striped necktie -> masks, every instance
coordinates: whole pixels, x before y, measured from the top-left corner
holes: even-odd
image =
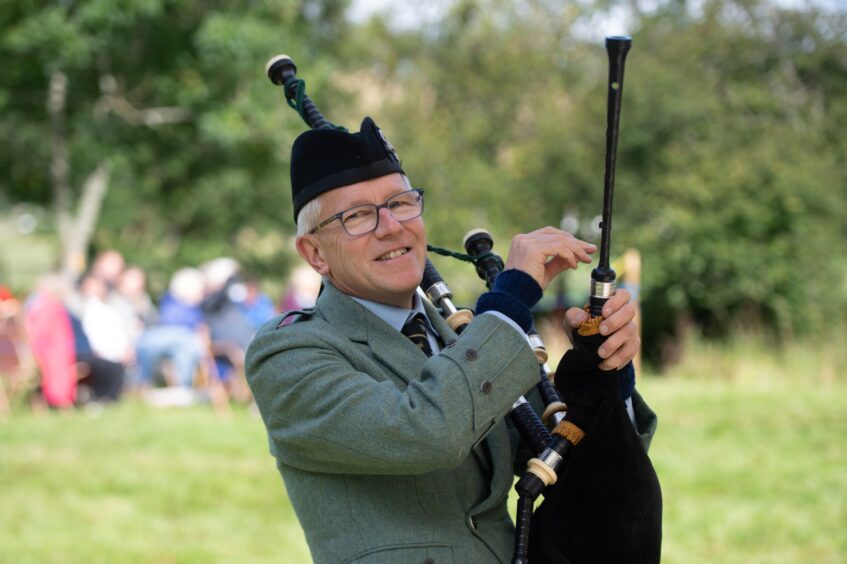
[[[432,356],[432,350],[427,335],[425,319],[423,313],[417,313],[408,320],[400,331],[407,337],[429,357]]]

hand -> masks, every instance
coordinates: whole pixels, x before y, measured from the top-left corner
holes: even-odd
[[[524,271],[534,279],[543,290],[549,285],[550,281],[566,269],[576,269],[579,263],[591,263],[591,258],[588,254],[596,252],[597,247],[590,243],[583,241],[564,231],[548,226],[530,233],[517,235],[512,240],[507,260],[505,264],[505,269],[514,268]]]
[[[640,340],[634,320],[637,308],[631,302],[631,295],[629,291],[624,289],[617,289],[615,294],[607,300],[603,307],[602,312],[604,319],[600,327],[600,334],[608,337],[600,347],[598,353],[602,361],[598,368],[604,370],[613,370],[620,369],[633,360],[640,347]],[[566,313],[566,329],[569,325],[570,331],[566,331],[569,337],[572,331],[590,317],[589,313],[579,308],[570,308]]]

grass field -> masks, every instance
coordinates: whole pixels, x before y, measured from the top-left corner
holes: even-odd
[[[98,414],[82,410],[67,414],[18,412],[0,422],[0,562],[39,562],[309,562],[308,551],[267,448],[261,420],[243,410],[224,420],[205,407],[157,412],[138,403],[129,401]],[[642,378],[638,386],[660,417],[660,428],[650,452],[664,489],[664,563],[847,563],[847,380],[818,363],[805,372],[788,360],[738,357],[700,349],[674,376]],[[719,358],[718,367],[709,366],[709,378],[689,373],[708,358]]]

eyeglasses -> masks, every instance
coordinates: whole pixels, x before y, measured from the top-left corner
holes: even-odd
[[[353,237],[361,236],[374,231],[378,227],[380,210],[385,207],[397,222],[405,222],[421,216],[423,209],[423,189],[413,189],[394,195],[387,199],[381,204],[368,204],[358,205],[338,213],[321,222],[308,233],[313,234],[335,220],[339,220],[346,233]]]

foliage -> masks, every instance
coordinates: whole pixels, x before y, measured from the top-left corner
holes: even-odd
[[[847,199],[844,135],[847,49],[847,13],[779,8],[769,1],[710,0],[696,9],[673,1],[632,14],[633,46],[627,65],[618,162],[613,253],[635,245],[645,258],[641,293],[645,314],[645,338],[649,359],[661,360],[664,341],[679,338],[679,327],[692,321],[714,335],[724,335],[733,321],[762,324],[780,336],[806,334],[822,326],[847,303],[844,254],[827,251],[842,246]],[[398,40],[375,21],[367,32],[387,38],[363,43],[364,60],[375,60],[372,75],[384,91],[399,94],[385,97],[382,115],[408,162],[414,181],[429,190],[431,239],[454,247],[464,229],[481,224],[507,239],[515,232],[558,223],[565,212],[576,213],[585,223],[601,210],[607,65],[600,42],[584,39],[585,25],[596,12],[591,6],[528,1],[470,0],[458,3],[435,30],[424,30],[412,41],[405,31]],[[386,41],[400,46],[389,52],[381,47]],[[593,237],[586,228],[579,236]]]
[[[456,0],[437,22],[414,29],[393,26],[380,16],[357,25],[344,20],[345,0],[273,0],[249,4],[164,0],[123,0],[120,11],[105,0],[87,0],[75,3],[23,2],[0,7],[0,50],[8,69],[0,79],[0,185],[13,201],[50,202],[48,122],[44,105],[49,74],[59,68],[68,75],[71,94],[67,128],[75,187],[104,158],[113,165],[112,183],[91,250],[112,246],[160,274],[221,254],[233,255],[261,276],[281,278],[293,257],[287,164],[291,142],[304,126],[261,72],[263,62],[279,48],[296,60],[311,95],[331,120],[355,130],[364,115],[373,115],[397,149],[414,184],[425,189],[430,242],[455,249],[469,228],[489,228],[502,255],[512,234],[559,222],[567,211],[581,217],[580,238],[596,237],[587,224],[601,212],[607,65],[599,36],[591,35],[603,16],[624,13],[635,43],[627,64],[618,161],[613,254],[636,245],[645,259],[641,291],[648,358],[661,362],[664,342],[679,340],[680,329],[691,322],[718,337],[739,320],[762,324],[780,336],[801,335],[825,326],[847,302],[847,262],[842,252],[847,210],[847,71],[847,11],[814,4],[799,9],[771,0],[708,0],[699,3],[592,0],[564,4],[542,0]],[[470,267],[435,258],[462,303],[471,303],[482,287]],[[188,119],[151,126],[130,119],[140,110],[164,107],[185,110]]]
[[[65,131],[70,154],[72,183],[76,188],[99,161],[110,162],[114,174],[91,251],[111,247],[124,251],[130,260],[157,272],[221,255],[233,255],[261,275],[284,269],[290,256],[285,236],[266,236],[288,221],[291,211],[287,185],[287,147],[302,128],[277,118],[283,101],[279,90],[271,87],[262,70],[265,60],[282,46],[303,53],[327,46],[327,40],[315,41],[315,27],[343,26],[337,0],[313,4],[309,10],[298,0],[275,0],[254,4],[246,11],[242,3],[157,0],[126,0],[118,4],[103,0],[62,3],[46,2],[6,3],[0,11],[0,26],[5,30],[0,50],[10,69],[0,79],[0,130],[2,141],[3,190],[15,199],[50,204],[50,126],[45,107],[49,75],[60,70],[68,77],[69,97]],[[327,71],[319,67],[309,74],[318,84]]]
[[[662,11],[645,21],[636,38],[649,54],[629,84],[633,105],[627,127],[634,132],[623,145],[622,161],[631,164],[634,174],[623,177],[620,186],[632,238],[645,253],[645,310],[653,313],[648,332],[669,331],[673,320],[692,319],[713,334],[725,334],[733,321],[763,323],[779,334],[803,334],[832,322],[832,313],[844,305],[845,293],[833,290],[843,276],[843,256],[829,252],[845,234],[843,222],[847,184],[844,141],[835,133],[844,124],[843,103],[847,82],[825,71],[845,62],[844,14],[828,19],[819,13],[770,9],[763,3],[710,2],[700,17],[681,19]],[[728,9],[752,11],[726,18]]]

